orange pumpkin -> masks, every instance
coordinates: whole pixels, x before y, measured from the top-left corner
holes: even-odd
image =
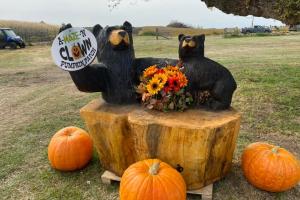
[[[84,167],[90,160],[92,156],[93,148],[93,144],[91,139],[87,132],[77,127],[70,126],[62,129],[57,132],[52,138],[48,147],[48,158],[53,168],[64,171],[71,171],[80,169]]]
[[[289,152],[283,148],[265,143],[257,142],[258,143],[253,143],[246,147],[242,155],[242,168],[245,176],[249,182],[258,188],[268,191],[273,192],[278,192],[285,191],[291,188],[297,184],[300,179],[300,165],[299,160]]]
[[[123,200],[186,200],[186,186],[184,180],[179,172],[167,164],[157,159],[149,159],[142,161],[138,162],[132,165],[127,169],[125,171],[121,179],[120,188],[120,199]]]

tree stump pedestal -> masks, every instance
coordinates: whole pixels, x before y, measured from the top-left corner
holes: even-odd
[[[81,115],[84,120],[98,152],[102,167],[120,177],[121,177],[124,171],[132,164],[138,161],[151,158],[157,158],[182,171],[181,173],[186,183],[188,190],[196,190],[208,185],[225,176],[229,171],[231,167],[232,159],[240,126],[241,115],[232,108],[228,110],[216,112],[198,109],[190,109],[183,112],[173,112],[165,113],[156,111],[148,110],[139,105],[114,105],[108,104],[99,99],[92,101],[80,110]]]

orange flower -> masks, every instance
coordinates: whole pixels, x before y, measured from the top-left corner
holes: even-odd
[[[180,71],[178,67],[176,66],[167,66],[165,69],[168,71]]]
[[[171,77],[176,75],[177,73],[177,71],[169,70],[165,70],[165,75],[166,73],[168,77]]]
[[[188,81],[186,77],[183,73],[178,73],[177,76],[179,79],[179,83],[181,88],[185,87],[186,85],[187,87]]]
[[[158,69],[156,73],[159,74],[164,74],[165,72],[165,70],[163,69]]]
[[[154,66],[151,66],[144,70],[143,75],[144,78],[150,77],[154,75],[158,70],[157,65],[152,65]]]

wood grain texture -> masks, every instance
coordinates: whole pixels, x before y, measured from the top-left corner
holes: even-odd
[[[165,113],[147,110],[138,105],[128,105],[124,106],[107,104],[100,100],[94,100],[81,109],[80,113],[85,122],[92,137],[103,167],[121,177],[125,169],[130,165],[140,160],[152,158],[158,158],[176,168],[179,164],[183,169],[182,174],[189,190],[198,189],[210,184],[224,176],[229,172],[239,130],[241,115],[233,109],[217,112],[213,112],[197,109],[191,109],[184,112],[175,112]]]

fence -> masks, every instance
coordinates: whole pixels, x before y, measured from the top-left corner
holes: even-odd
[[[33,30],[17,27],[12,29],[17,33],[17,35],[21,36],[25,41],[27,43],[48,42],[53,41],[53,40],[56,36],[58,32],[57,30],[49,29],[45,29]]]

